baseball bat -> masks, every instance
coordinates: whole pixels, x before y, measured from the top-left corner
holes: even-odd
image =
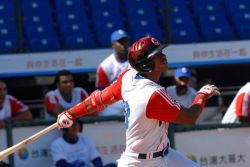
[[[51,125],[35,134],[31,136],[26,139],[25,139],[18,143],[0,152],[0,161],[4,160],[7,157],[11,154],[15,152],[26,145],[27,144],[34,141],[45,134],[54,129],[57,128],[57,123],[55,123]]]

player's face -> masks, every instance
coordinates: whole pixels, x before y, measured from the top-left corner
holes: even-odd
[[[67,138],[71,139],[75,139],[77,135],[77,134],[80,130],[80,124],[76,122],[71,126],[71,127],[67,129],[65,133],[66,133],[67,137]]]
[[[155,56],[154,54],[154,58],[155,66],[156,70],[158,70],[162,72],[166,70],[168,66],[167,58],[166,55],[161,52],[158,52],[158,54],[157,52]]]
[[[57,86],[61,93],[66,94],[71,94],[74,87],[74,85],[73,76],[71,75],[63,75],[65,76],[60,76],[58,85]]]
[[[3,100],[5,97],[7,93],[7,87],[5,83],[1,82],[0,83],[0,100]]]
[[[116,54],[121,61],[123,61],[127,60],[128,56],[127,57],[128,53],[129,43],[129,39],[127,38],[123,38],[115,42],[113,42],[112,46]]]

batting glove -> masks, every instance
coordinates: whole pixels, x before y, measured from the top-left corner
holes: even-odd
[[[206,99],[210,98],[211,97],[216,95],[216,96],[220,95],[220,91],[219,91],[218,87],[214,86],[216,85],[211,85],[210,84],[203,86],[197,93],[197,94],[201,94],[205,95]]]
[[[57,123],[59,128],[68,128],[72,126],[73,122],[73,117],[66,111],[58,115],[57,119]]]

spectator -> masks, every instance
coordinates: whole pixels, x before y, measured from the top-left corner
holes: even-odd
[[[75,121],[71,128],[66,129],[62,129],[63,135],[63,136],[56,139],[51,145],[51,152],[53,160],[54,163],[56,167],[90,167],[91,162],[92,163],[94,167],[102,167],[104,166],[101,157],[100,153],[98,152],[94,143],[91,138],[88,137],[84,135],[80,135],[79,133],[81,128],[79,122]],[[115,167],[117,165],[113,164],[109,164],[104,167]]]
[[[66,109],[67,109],[75,105],[83,100],[89,96],[87,92],[82,88],[78,87],[74,87],[74,83],[73,76],[71,72],[67,70],[62,70],[60,71],[59,71],[55,78],[55,84],[57,88],[54,90],[48,92],[45,97],[45,106],[46,110],[45,115],[45,119],[56,119],[57,115]]]
[[[167,87],[167,91],[171,97],[175,99],[181,104],[186,107],[190,107],[192,104],[192,103],[196,96],[196,90],[188,85],[190,84],[189,83],[190,79],[192,76],[190,69],[186,68],[187,67],[183,67],[181,68],[177,68],[175,72],[174,79],[174,85],[172,86]]]
[[[5,82],[0,80],[0,129],[5,127],[5,123],[4,122],[5,119],[11,118],[11,120],[28,120],[32,119],[32,115],[28,107],[20,101],[11,95],[7,94],[7,86]]]
[[[128,35],[125,31],[121,30],[116,30],[118,31],[114,31],[111,35],[111,44],[114,52],[110,55],[104,60],[102,61],[98,67],[96,79],[96,88],[100,90],[102,90],[106,87],[110,85],[113,81],[115,81],[120,74],[130,67],[128,61],[128,56],[127,58],[128,53],[129,43],[129,39]],[[123,111],[124,111],[122,102],[120,101],[108,107],[101,113],[98,115],[123,115]]]
[[[250,82],[248,82],[239,90],[231,103],[222,119],[222,124],[233,123],[238,123],[249,122],[250,120]]]

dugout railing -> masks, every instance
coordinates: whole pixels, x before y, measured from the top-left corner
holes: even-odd
[[[214,124],[194,125],[190,125],[186,126],[180,125],[170,124],[169,131],[169,137],[172,149],[176,147],[176,134],[180,133],[200,131],[213,130],[227,129],[244,128],[250,128],[250,123],[246,123],[244,124],[229,124],[225,125],[219,124]],[[55,122],[53,121],[48,121],[37,119],[38,120],[26,121],[14,121],[6,120],[6,126],[5,131],[6,129],[7,147],[13,146],[11,145],[15,144],[13,142],[13,134],[12,129],[18,127],[28,127],[41,126],[45,126],[45,127],[50,125]],[[84,124],[93,124],[103,122],[118,122],[116,121],[123,123],[124,119],[124,117],[120,116],[111,116],[99,117],[93,116],[89,116],[87,117],[81,118],[80,121]],[[15,166],[14,156],[12,155],[8,157],[8,161],[11,167]]]

